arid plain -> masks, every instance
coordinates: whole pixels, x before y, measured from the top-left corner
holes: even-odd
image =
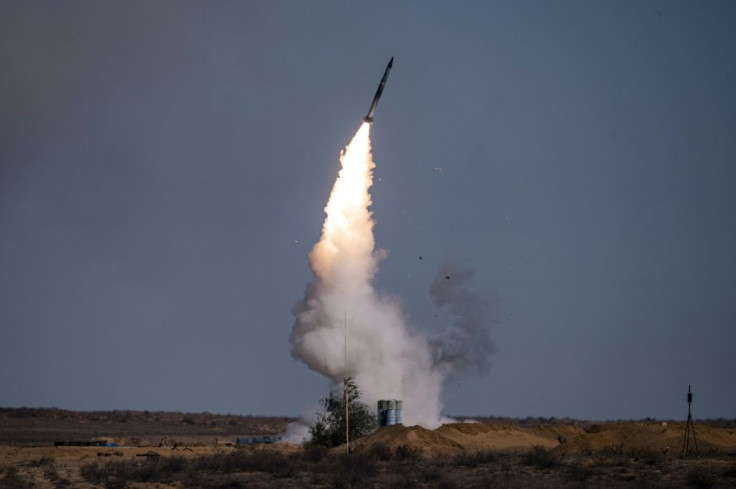
[[[736,423],[723,419],[695,423],[698,453],[681,456],[685,423],[655,420],[594,422],[563,419],[520,419],[478,418],[473,422],[447,424],[435,430],[400,425],[383,428],[353,443],[353,453],[346,457],[343,446],[330,450],[284,443],[236,446],[236,437],[280,434],[292,419],[250,416],[124,411],[100,412],[76,412],[53,409],[0,409],[0,488],[104,487],[109,488],[246,488],[306,487],[325,488],[362,487],[490,488],[667,487],[724,488],[736,486]],[[93,441],[117,446],[53,446],[54,441]]]

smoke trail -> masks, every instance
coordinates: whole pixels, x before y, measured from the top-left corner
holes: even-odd
[[[338,384],[347,376],[354,378],[369,406],[383,398],[404,399],[404,422],[433,428],[442,423],[442,387],[445,379],[457,369],[473,367],[481,371],[487,367],[487,357],[494,347],[483,325],[481,300],[464,285],[472,275],[471,271],[444,265],[437,277],[454,276],[454,280],[435,280],[430,292],[439,307],[448,306],[457,319],[448,333],[430,340],[407,326],[399,301],[395,298],[377,293],[372,284],[379,262],[387,253],[375,248],[370,190],[375,165],[372,159],[369,135],[370,124],[364,123],[340,157],[342,166],[325,209],[326,215],[321,238],[309,254],[309,262],[316,279],[307,285],[304,299],[295,305],[293,312],[296,318],[290,338],[292,356]],[[346,326],[348,337],[346,366],[344,346]]]
[[[476,271],[446,261],[437,272],[430,288],[430,295],[437,306],[448,308],[454,319],[452,327],[444,333],[431,339],[430,343],[434,350],[435,366],[449,370],[462,370],[471,368],[482,374],[490,368],[490,355],[496,348],[490,337],[489,328],[493,321],[488,316],[490,299],[485,299],[473,291],[469,286]]]
[[[432,351],[425,337],[407,327],[398,300],[376,293],[372,284],[379,260],[385,256],[385,251],[375,249],[370,190],[375,165],[372,160],[369,136],[370,124],[364,123],[340,157],[342,166],[325,209],[326,215],[321,238],[308,255],[315,281],[307,286],[304,299],[294,307],[295,323],[290,337],[292,356],[306,363],[310,368],[327,376],[337,385],[346,376],[354,377],[366,402],[371,406],[380,398],[404,399],[405,406],[405,423],[435,427],[441,423],[441,389],[446,374],[433,367]],[[348,331],[348,364],[346,369],[344,354],[344,331],[346,320]]]

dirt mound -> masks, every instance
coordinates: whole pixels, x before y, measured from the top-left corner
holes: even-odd
[[[676,453],[681,450],[684,434],[684,423],[634,422],[616,422],[590,426],[587,431],[554,449],[559,453],[572,455],[601,454],[635,456],[650,451],[665,453]],[[695,424],[695,429],[698,446],[701,453],[731,451],[736,450],[736,429]]]
[[[395,425],[382,428],[371,434],[356,441],[353,446],[359,451],[368,450],[381,446],[386,447],[393,451],[399,446],[403,446],[416,453],[424,455],[439,455],[460,453],[465,450],[462,445],[444,436],[437,431],[433,431],[419,426],[406,427],[402,425]]]
[[[558,434],[551,430],[546,431],[523,428],[511,425],[472,423],[456,423],[452,424],[446,424],[435,430],[439,433],[462,446],[467,451],[503,450],[529,448],[535,446],[541,446],[547,448],[551,448],[559,444],[558,439]]]
[[[399,446],[403,446],[415,452],[425,455],[441,455],[494,450],[514,450],[540,446],[547,448],[553,448],[559,444],[558,439],[563,432],[567,436],[577,435],[582,429],[569,426],[524,428],[513,425],[474,423],[454,423],[443,425],[435,430],[429,430],[418,426],[406,427],[398,425],[380,429],[372,434],[355,442],[354,446],[360,450],[369,450],[375,447],[383,446],[393,451]]]
[[[406,427],[399,425],[383,428],[356,442],[354,446],[358,449],[365,450],[383,446],[393,451],[399,446],[403,446],[417,453],[430,456],[494,450],[523,450],[537,446],[553,450],[559,454],[576,456],[593,454],[629,456],[634,457],[655,453],[673,455],[681,450],[685,423],[635,422],[606,422],[592,425],[537,425],[527,428],[511,424],[460,423],[446,424],[435,430],[429,430],[418,426]],[[736,452],[736,428],[725,428],[696,423],[695,428],[700,454]]]

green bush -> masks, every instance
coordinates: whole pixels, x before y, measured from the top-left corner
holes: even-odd
[[[345,394],[341,393],[330,393],[328,397],[322,399],[320,403],[325,410],[325,413],[319,413],[316,421],[310,428],[311,439],[308,443],[328,447],[333,447],[346,443]],[[346,378],[343,389],[347,391],[348,403],[348,419],[350,440],[358,439],[374,431],[377,426],[375,415],[369,407],[360,401],[360,393],[357,386],[352,378]]]

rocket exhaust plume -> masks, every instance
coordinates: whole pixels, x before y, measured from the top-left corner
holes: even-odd
[[[326,215],[320,240],[309,253],[309,261],[316,279],[307,286],[304,299],[294,307],[295,323],[290,337],[292,355],[337,384],[348,376],[354,377],[366,402],[371,406],[380,398],[404,399],[406,409],[405,421],[409,424],[439,425],[442,405],[440,399],[444,373],[433,368],[432,350],[425,337],[407,327],[398,300],[378,293],[372,286],[378,263],[385,255],[384,251],[375,249],[370,193],[374,170],[369,137],[370,123],[364,122],[340,158],[342,166],[325,209]],[[347,347],[348,366],[346,372],[344,350],[344,331],[346,318],[349,335]]]
[[[442,387],[446,378],[459,368],[477,367],[481,370],[487,366],[484,358],[492,348],[480,313],[470,315],[455,324],[448,334],[431,339],[407,325],[399,299],[375,291],[373,284],[380,260],[386,256],[386,252],[375,248],[370,192],[374,167],[369,136],[371,124],[365,121],[341,155],[341,169],[329,197],[321,238],[309,253],[309,262],[315,278],[306,288],[305,297],[293,307],[295,321],[290,337],[291,355],[332,380],[337,386],[347,377],[354,377],[366,403],[373,407],[378,399],[402,399],[404,403],[404,423],[410,425],[418,424],[434,429],[442,423]],[[465,307],[461,312],[475,311],[477,300],[467,292],[464,282],[472,276],[472,271],[444,267],[439,274],[459,272],[458,288],[450,284],[435,284],[430,291],[435,303],[452,311]],[[348,334],[346,356],[344,351],[346,322]],[[465,349],[475,339],[482,340],[471,349]]]

